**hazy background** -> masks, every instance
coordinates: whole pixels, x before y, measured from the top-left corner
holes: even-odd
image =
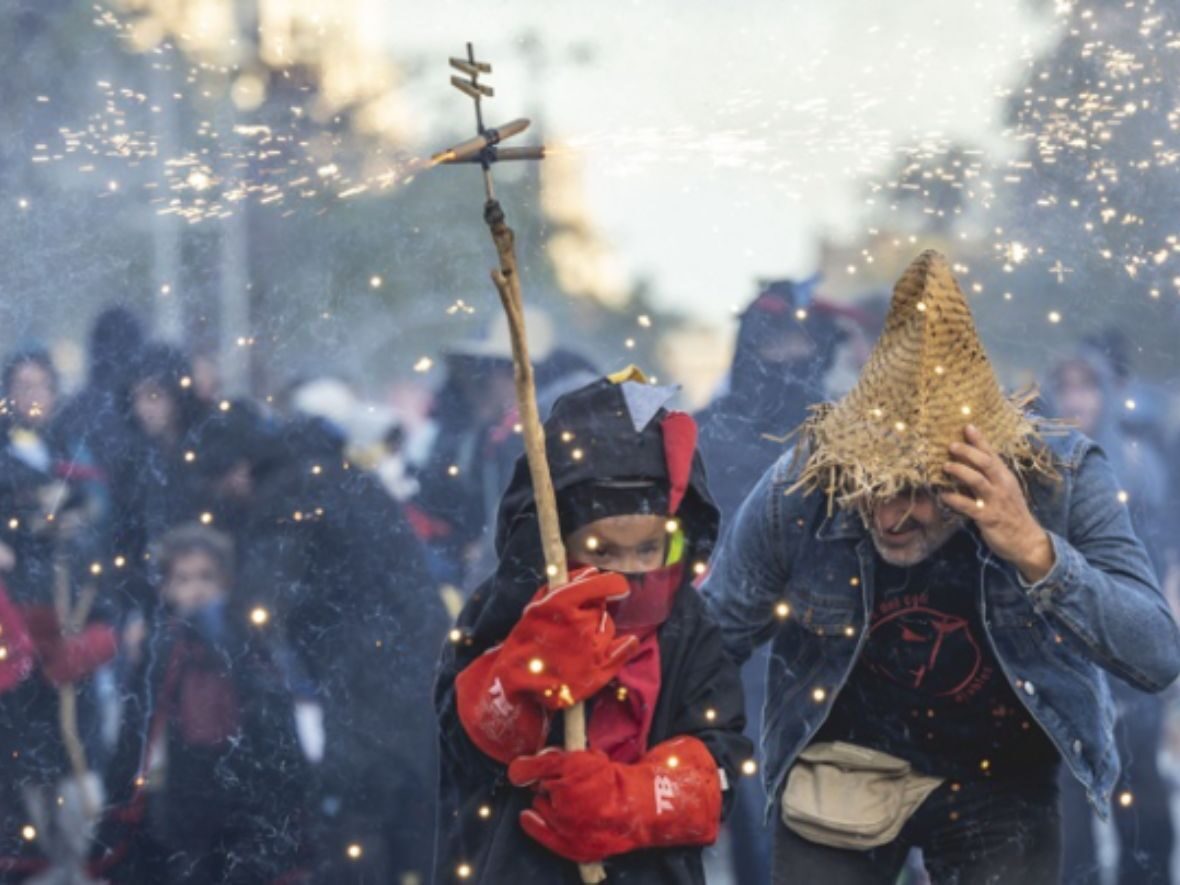
[[[161,333],[219,355],[229,387],[269,396],[293,376],[327,370],[348,376],[377,398],[404,379],[436,383],[437,358],[455,339],[480,334],[497,308],[485,274],[492,255],[480,217],[482,193],[475,167],[426,169],[421,158],[473,131],[471,102],[451,87],[446,59],[471,39],[494,68],[488,123],[529,116],[534,126],[516,143],[547,143],[549,159],[496,171],[527,270],[526,294],[604,366],[633,360],[684,383],[691,402],[702,402],[723,380],[733,333],[732,313],[755,294],[758,278],[823,274],[822,296],[847,304],[886,291],[902,266],[924,246],[950,252],[1006,378],[1027,378],[1079,337],[1114,321],[1142,346],[1138,368],[1168,386],[1176,368],[1171,340],[1180,278],[1174,265],[1176,13],[1156,3],[1000,0],[996,2],[670,3],[384,3],[370,0],[118,0],[95,6],[59,0],[5,0],[0,125],[4,340],[49,340],[70,378],[81,365],[76,339],[100,305],[118,299],[143,306]]]

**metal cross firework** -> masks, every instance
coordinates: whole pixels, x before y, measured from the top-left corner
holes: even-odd
[[[525,118],[515,119],[499,127],[489,129],[483,123],[482,99],[494,97],[494,88],[479,82],[479,74],[491,74],[492,68],[489,63],[477,61],[474,54],[473,44],[468,42],[466,59],[451,57],[450,66],[466,75],[468,79],[452,75],[451,84],[473,100],[477,132],[475,137],[434,155],[432,164],[478,163],[483,167],[486,197],[490,201],[495,200],[494,187],[490,170],[493,163],[501,161],[538,160],[545,158],[543,146],[510,148],[499,146],[502,142],[524,131],[531,123]]]
[[[452,85],[472,99],[475,106],[477,136],[433,156],[432,164],[478,163],[482,166],[486,197],[484,216],[497,250],[500,266],[492,270],[491,275],[507,317],[512,345],[516,395],[527,462],[529,468],[549,585],[555,588],[568,583],[567,561],[559,523],[555,495],[547,457],[544,432],[537,405],[533,371],[529,356],[522,295],[514,244],[514,234],[495,195],[490,167],[496,162],[507,160],[538,160],[544,157],[544,148],[500,148],[501,141],[525,131],[529,124],[528,119],[516,119],[498,128],[484,127],[481,99],[494,96],[492,88],[478,81],[480,74],[491,74],[491,64],[476,60],[472,44],[467,43],[467,59],[450,58],[450,66],[468,77],[451,76]],[[584,750],[587,746],[584,706],[570,698],[571,705],[565,709],[563,717],[565,750],[570,751]],[[602,864],[578,864],[583,883],[599,883],[606,878]]]

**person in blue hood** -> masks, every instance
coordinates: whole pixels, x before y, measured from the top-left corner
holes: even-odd
[[[1152,437],[1127,431],[1123,418],[1129,411],[1126,396],[1120,395],[1119,353],[1107,347],[1111,335],[1085,340],[1074,354],[1060,361],[1051,372],[1046,393],[1059,415],[1070,420],[1101,447],[1109,460],[1137,534],[1143,539],[1159,576],[1162,572],[1166,550],[1176,529],[1168,521],[1167,498],[1168,480],[1165,462]],[[1119,843],[1118,882],[1124,885],[1169,882],[1174,836],[1169,791],[1158,769],[1157,758],[1162,734],[1164,706],[1159,697],[1139,691],[1117,679],[1111,683],[1118,715],[1116,734],[1122,766],[1117,792],[1121,798],[1113,814]],[[1071,779],[1063,778],[1065,881],[1069,883],[1097,882],[1100,873],[1093,834],[1093,815],[1082,790]]]

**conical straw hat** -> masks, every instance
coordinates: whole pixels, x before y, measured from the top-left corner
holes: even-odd
[[[963,430],[969,422],[979,428],[995,450],[1020,472],[1035,467],[1051,473],[1047,451],[1039,444],[1037,425],[1023,410],[1034,394],[1010,398],[1003,393],[976,331],[970,310],[945,257],[936,251],[924,251],[910,265],[895,286],[884,330],[854,388],[838,403],[818,406],[803,428],[799,455],[807,458],[796,487],[827,492],[830,502],[867,509],[875,502],[914,488],[950,488],[954,485],[944,471],[950,443],[963,440]]]

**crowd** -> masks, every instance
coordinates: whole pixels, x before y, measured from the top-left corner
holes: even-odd
[[[44,349],[21,350],[5,363],[0,493],[3,508],[0,733],[1,874],[10,881],[261,882],[303,876],[319,881],[426,881],[433,847],[435,738],[429,710],[431,673],[449,621],[421,543],[377,471],[351,462],[344,429],[310,409],[279,412],[245,400],[221,399],[207,372],[202,381],[184,352],[145,338],[137,317],[119,307],[103,313],[93,326],[88,383],[69,399],[62,396],[55,367]],[[315,388],[292,391],[291,403],[317,403]]]
[[[268,403],[222,397],[209,357],[148,339],[136,314],[116,306],[100,313],[92,328],[86,383],[67,396],[48,350],[33,346],[11,353],[3,363],[0,450],[0,881],[53,883],[429,882],[436,852],[439,741],[433,693],[441,649],[452,676],[505,636],[471,614],[481,645],[460,649],[451,630],[465,601],[513,578],[520,525],[495,538],[502,497],[529,493],[513,473],[522,450],[508,341],[502,332],[448,352],[425,432],[390,422],[360,448],[340,405],[349,395],[337,381],[311,378]],[[713,401],[696,416],[705,472],[692,478],[716,504],[723,538],[743,501],[788,446],[811,405],[844,393],[884,321],[879,299],[850,307],[826,301],[816,280],[766,284],[741,315],[732,368]],[[1180,473],[1166,395],[1136,378],[1133,346],[1113,331],[1081,342],[1044,376],[1038,412],[1069,419],[1103,447],[1121,483],[1123,497],[1173,607],[1180,606]],[[1067,882],[1087,882],[1108,859],[1094,846],[1117,845],[1119,883],[1167,882],[1173,843],[1170,775],[1157,764],[1179,737],[1169,695],[1150,696],[1113,680],[1123,767],[1112,826],[1100,831],[1077,784],[1064,778]],[[741,883],[770,882],[771,847],[759,778],[743,776],[740,712],[733,713],[731,735],[702,728],[701,741],[730,758],[735,789],[725,833],[709,864]],[[575,351],[545,342],[534,346],[542,411],[618,366],[597,366]],[[742,668],[748,739],[757,744],[767,669],[764,650]],[[671,739],[684,730],[657,719]]]

